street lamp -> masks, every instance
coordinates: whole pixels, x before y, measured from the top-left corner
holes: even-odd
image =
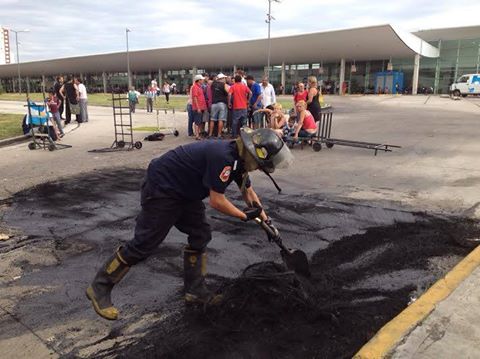
[[[31,31],[27,29],[21,30],[16,30],[10,29],[11,32],[15,33],[16,49],[17,63],[18,83],[19,93],[20,95],[22,91],[21,88],[21,84],[20,65],[19,55],[18,40],[18,33],[27,32]]]
[[[270,36],[271,28],[270,24],[272,19],[275,20],[275,19],[271,14],[271,5],[272,1],[279,3],[281,2],[278,0],[268,0],[269,4],[267,16],[267,18],[265,21],[268,25],[268,50],[267,63],[267,67],[266,76],[269,77],[270,65],[271,42]]]
[[[128,28],[126,28],[126,42],[127,60],[127,66],[128,84],[128,88],[130,89],[131,85],[132,87],[130,68],[129,50],[128,33],[132,31]]]

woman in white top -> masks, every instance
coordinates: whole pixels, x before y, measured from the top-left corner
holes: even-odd
[[[83,123],[88,122],[89,118],[88,117],[88,111],[87,107],[88,101],[87,91],[85,85],[83,84],[81,79],[77,78],[74,80],[78,87],[79,95],[80,115]]]
[[[162,90],[165,96],[167,104],[169,104],[170,87],[169,83],[167,82],[165,82],[163,86]]]

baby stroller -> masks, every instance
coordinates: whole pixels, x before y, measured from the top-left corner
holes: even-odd
[[[27,125],[29,129],[29,133],[32,141],[28,145],[28,149],[33,150],[40,148],[47,149],[51,151],[62,148],[67,148],[72,147],[69,145],[59,144],[55,142],[57,138],[54,127],[51,113],[48,110],[46,103],[39,105],[27,99],[27,106],[28,110],[25,121],[25,125]]]

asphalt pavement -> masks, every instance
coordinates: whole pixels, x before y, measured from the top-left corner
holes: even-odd
[[[478,189],[480,182],[480,144],[478,140],[478,123],[480,119],[480,98],[471,98],[455,101],[437,96],[383,96],[327,97],[326,101],[333,105],[334,121],[332,137],[402,146],[390,153],[379,152],[376,157],[371,150],[339,146],[315,152],[308,148],[292,150],[297,161],[288,171],[274,174],[280,185],[298,193],[321,192],[325,197],[357,201],[373,206],[389,207],[407,211],[461,216],[478,219],[480,215]],[[145,142],[141,150],[99,153],[91,151],[110,147],[114,139],[112,109],[89,106],[90,122],[78,126],[73,124],[66,127],[67,135],[61,140],[73,148],[50,152],[42,150],[30,151],[24,142],[0,149],[0,200],[5,200],[19,191],[50,181],[69,178],[98,170],[126,168],[145,169],[151,159],[178,145],[192,142],[186,135],[186,113],[178,110],[174,116],[160,116],[161,127],[174,125],[181,132],[179,137],[169,135],[161,142]],[[388,351],[390,356],[396,358],[475,358],[480,356],[480,298],[480,269],[475,269],[441,301],[434,304],[434,308],[425,319],[415,323]],[[2,298],[0,302],[0,319],[3,325],[22,334],[15,337],[0,335],[0,349],[13,358],[27,357],[50,358],[59,355],[47,345],[49,339],[36,330],[19,330],[27,325],[8,312],[13,298]],[[139,108],[133,118],[134,126],[157,126],[157,116]],[[23,103],[0,101],[0,112],[13,113],[24,113]],[[252,183],[264,191],[274,191],[268,179],[260,174],[254,174]],[[135,140],[142,140],[149,133],[134,132]],[[83,318],[75,318],[79,326],[88,321]]]

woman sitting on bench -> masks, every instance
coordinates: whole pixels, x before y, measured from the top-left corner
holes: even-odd
[[[305,101],[301,100],[295,104],[297,115],[297,126],[295,130],[294,137],[294,141],[297,141],[299,137],[302,138],[311,138],[316,134],[317,130],[317,126],[314,118],[312,114],[306,109],[307,105]]]

